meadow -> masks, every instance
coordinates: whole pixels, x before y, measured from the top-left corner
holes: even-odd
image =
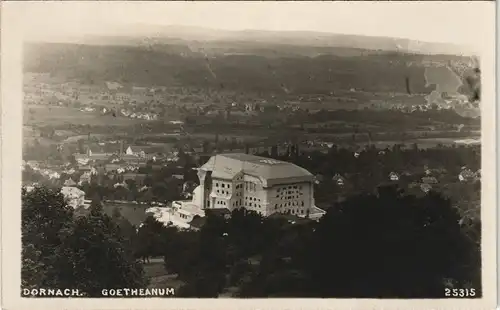
[[[60,106],[26,105],[23,108],[23,121],[25,125],[36,126],[53,126],[73,124],[74,125],[79,125],[100,126],[104,124],[116,126],[127,126],[139,123],[144,121],[122,117],[115,117],[111,115],[102,115],[97,112],[83,112],[76,108]]]

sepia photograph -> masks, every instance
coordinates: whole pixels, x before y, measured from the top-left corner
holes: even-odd
[[[496,304],[496,143],[494,2],[243,2],[37,1],[2,3],[2,273],[3,307],[92,308],[111,309],[156,308],[215,309],[240,307],[313,308],[494,308]]]

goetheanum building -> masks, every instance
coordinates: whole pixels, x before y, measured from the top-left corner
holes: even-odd
[[[172,204],[173,213],[179,213],[186,222],[192,218],[185,215],[183,211],[195,209],[202,211],[209,209],[227,209],[231,211],[237,208],[245,208],[259,213],[264,216],[268,216],[274,213],[288,214],[316,219],[322,216],[325,212],[315,206],[314,197],[314,176],[307,170],[291,163],[253,155],[236,153],[220,154],[213,156],[202,166],[197,169],[200,185],[194,189],[192,201],[177,201]],[[201,212],[195,212],[200,216]]]

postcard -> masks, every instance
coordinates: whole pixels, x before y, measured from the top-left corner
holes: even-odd
[[[2,2],[1,52],[2,178],[2,306],[6,309],[443,309],[493,309],[496,305],[496,208],[495,3],[478,1],[450,2],[347,1],[319,2],[217,2],[65,1],[9,2]]]

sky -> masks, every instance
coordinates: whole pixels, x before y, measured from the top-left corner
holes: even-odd
[[[177,25],[196,26],[229,30],[255,29],[284,31],[295,30],[318,31],[336,33],[406,38],[423,41],[452,43],[471,46],[476,43],[482,28],[491,26],[491,18],[494,12],[494,2],[451,2],[367,2],[171,2],[114,1],[108,2],[95,1],[83,2],[76,1],[32,2],[16,2],[3,3],[8,13],[17,14],[20,27],[27,38],[46,39],[61,35],[106,34],[112,26],[138,24]]]

